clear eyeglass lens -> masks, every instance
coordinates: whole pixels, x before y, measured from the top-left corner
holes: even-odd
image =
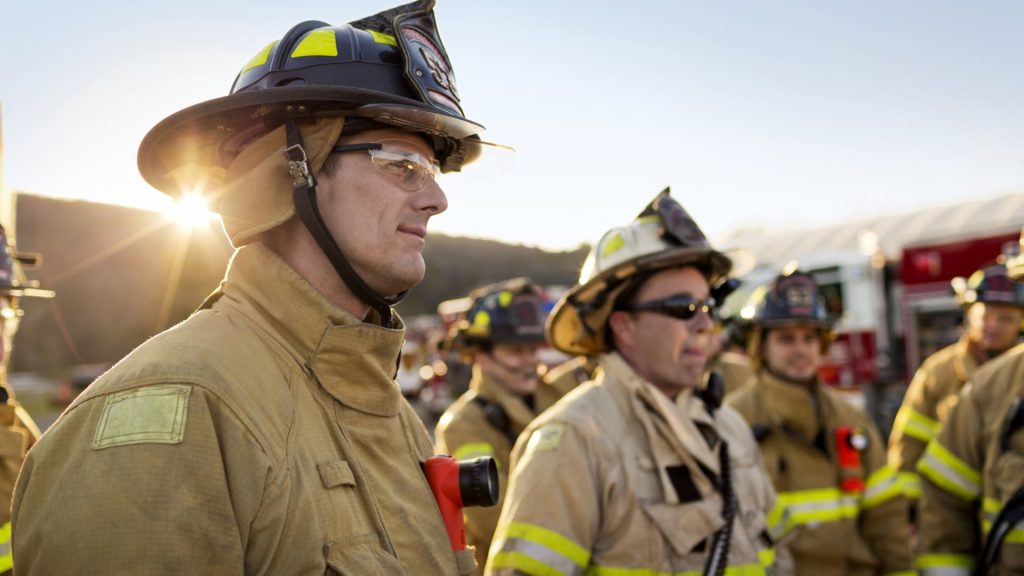
[[[439,167],[419,154],[413,153],[405,153],[386,150],[369,150],[372,163],[390,177],[396,180],[402,188],[408,191],[415,191],[421,188],[439,172]]]

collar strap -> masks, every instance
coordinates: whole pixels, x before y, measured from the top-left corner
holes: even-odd
[[[382,326],[389,328],[394,327],[394,316],[392,307],[404,297],[407,291],[391,296],[382,296],[371,289],[356,272],[329,231],[320,211],[316,197],[316,181],[308,161],[303,145],[301,133],[293,118],[285,118],[287,148],[283,151],[289,162],[289,172],[293,180],[293,199],[297,214],[341,278],[357,297],[377,311],[381,318]]]

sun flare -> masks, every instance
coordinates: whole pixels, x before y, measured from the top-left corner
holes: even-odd
[[[187,194],[169,206],[166,212],[168,218],[182,228],[186,230],[190,230],[201,227],[204,227],[217,216],[210,212],[205,199],[199,194],[191,193],[193,194]]]

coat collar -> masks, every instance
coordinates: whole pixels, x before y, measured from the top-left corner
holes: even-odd
[[[263,244],[255,243],[238,249],[234,254],[221,290],[227,301],[225,305],[234,305],[266,331],[269,337],[280,343],[308,374],[314,375],[322,387],[343,405],[372,415],[393,416],[399,409],[401,395],[394,378],[405,328],[390,329],[362,321],[330,302],[307,281]]]
[[[757,374],[755,385],[761,399],[762,412],[771,420],[768,424],[784,427],[793,432],[797,433],[808,441],[813,441],[819,431],[821,424],[819,415],[820,411],[821,394],[817,392],[818,384],[814,383],[813,389],[781,379],[762,368]]]
[[[697,427],[698,423],[717,429],[715,421],[705,408],[703,402],[689,389],[681,391],[675,400],[671,399],[635,372],[632,368],[618,353],[613,352],[601,356],[600,365],[604,372],[603,382],[607,385],[621,386],[631,398],[636,417],[650,419],[655,428],[659,429],[684,461],[694,458],[707,468],[717,473],[719,466],[718,458],[709,446]]]
[[[955,374],[961,385],[969,381],[983,360],[984,353],[980,351],[976,344],[972,343],[965,331],[965,333],[955,345],[956,346],[953,358],[953,367]]]
[[[513,431],[521,432],[536,416],[520,395],[511,392],[496,379],[484,374],[478,367],[474,366],[472,379],[469,387],[475,391],[479,397],[499,405],[505,411],[511,422]]]

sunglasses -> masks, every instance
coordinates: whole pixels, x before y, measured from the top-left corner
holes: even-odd
[[[337,145],[332,148],[332,153],[340,153],[364,151],[368,152],[373,165],[397,183],[402,189],[412,192],[419,190],[426,184],[428,180],[433,181],[440,172],[440,165],[435,161],[431,161],[418,153],[410,152],[391,147],[386,150],[384,141],[375,143],[366,143]]]
[[[704,300],[698,300],[688,296],[677,295],[663,299],[637,303],[623,308],[623,310],[632,312],[641,311],[653,312],[682,320],[689,320],[695,317],[701,311],[710,317],[714,315],[717,303],[714,298],[708,298]]]

